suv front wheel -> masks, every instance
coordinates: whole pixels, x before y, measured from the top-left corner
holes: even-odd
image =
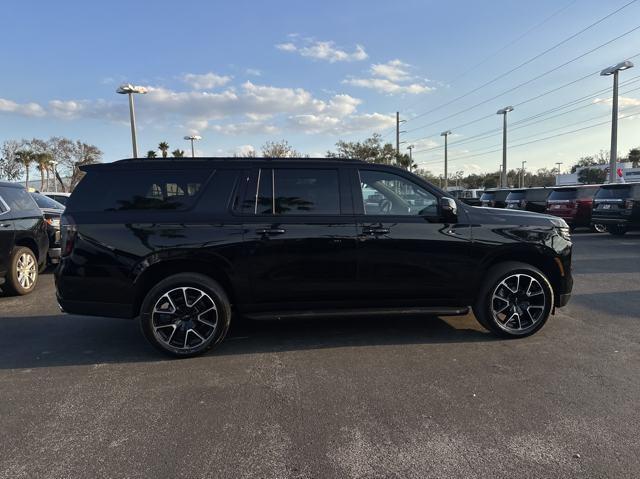
[[[528,264],[516,262],[507,262],[496,265],[489,270],[485,284],[473,308],[476,317],[480,324],[495,334],[506,338],[524,337],[535,333],[545,324],[551,312],[554,301],[553,288],[544,274],[538,269]]]
[[[140,321],[142,331],[147,340],[155,347],[164,353],[177,357],[191,357],[201,354],[224,339],[230,324],[231,308],[227,295],[219,284],[207,276],[194,273],[183,273],[171,276],[161,281],[148,292],[141,306]]]

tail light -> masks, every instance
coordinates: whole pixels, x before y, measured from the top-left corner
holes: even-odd
[[[49,225],[55,228],[61,227],[60,226],[60,217],[58,216],[45,216],[45,222]]]
[[[626,199],[625,202],[625,209],[632,210],[634,206],[634,200],[632,199]]]
[[[60,219],[61,237],[61,256],[68,256],[72,252],[75,245],[77,234],[77,226],[72,217],[68,215],[63,214]]]

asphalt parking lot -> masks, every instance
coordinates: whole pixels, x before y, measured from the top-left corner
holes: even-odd
[[[536,336],[522,340],[496,340],[477,325],[473,317],[294,321],[236,324],[220,350],[197,359],[167,360],[148,346],[132,321],[62,315],[57,309],[51,273],[43,275],[35,293],[23,298],[0,297],[0,478],[75,477],[389,478],[462,477],[639,477],[640,465],[640,234],[630,234],[621,238],[587,233],[575,235],[574,264],[575,285],[573,299]]]

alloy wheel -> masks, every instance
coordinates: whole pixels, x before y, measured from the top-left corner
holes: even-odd
[[[544,317],[546,302],[546,293],[540,282],[531,275],[518,273],[506,277],[497,285],[492,294],[491,311],[496,324],[505,331],[512,334],[523,334],[534,328]]]
[[[218,323],[218,314],[216,304],[209,294],[195,287],[178,287],[170,290],[162,295],[155,303],[152,314],[152,329],[157,340],[167,347],[184,351],[194,350],[210,340],[216,334]]]
[[[17,278],[20,285],[23,289],[28,290],[32,288],[36,280],[37,272],[37,266],[33,255],[26,253],[22,253],[19,257],[16,266]]]

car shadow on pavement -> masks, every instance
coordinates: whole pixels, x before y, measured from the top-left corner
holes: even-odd
[[[389,345],[494,341],[494,337],[477,326],[472,317],[445,319],[423,316],[395,318],[317,319],[248,321],[240,319],[233,324],[225,341],[207,356],[246,354],[332,348]],[[0,370],[107,363],[148,362],[168,360],[165,356],[153,349],[143,338],[136,321],[67,315],[52,315],[32,317],[10,317],[0,319],[3,333],[0,337]]]

